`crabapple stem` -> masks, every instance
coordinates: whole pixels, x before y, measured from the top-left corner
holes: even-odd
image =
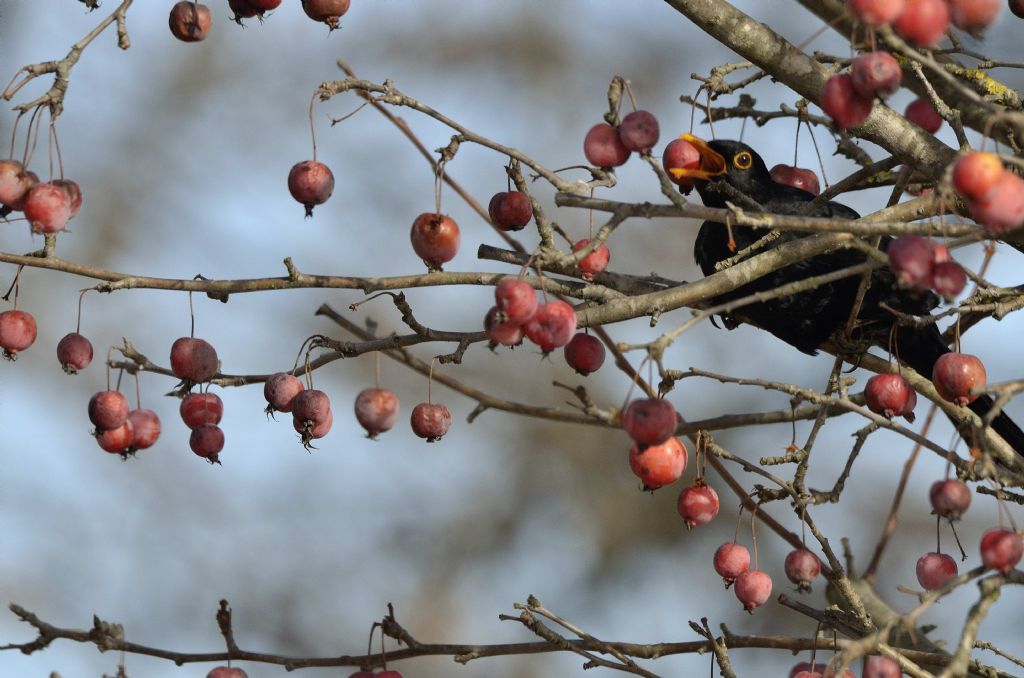
[[[190,318],[190,338],[194,338],[194,334],[195,320],[192,293],[190,290],[188,294],[188,299]]]
[[[313,117],[314,104],[318,97],[319,90],[316,90],[311,98],[308,111],[308,115],[310,126],[312,145],[312,159],[315,163],[317,159],[317,147],[315,133],[315,127]]]
[[[89,288],[80,291],[78,303],[78,311],[76,325],[76,333],[80,333],[81,322],[82,308],[82,304],[84,295],[88,290]]]

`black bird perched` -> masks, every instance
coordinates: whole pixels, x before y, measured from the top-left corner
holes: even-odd
[[[737,202],[715,186],[718,179],[762,206],[768,213],[857,220],[859,213],[837,202],[825,202],[806,212],[814,194],[773,181],[762,158],[748,145],[734,140],[704,141],[689,134],[683,137],[699,150],[701,161],[699,169],[671,170],[671,174],[692,179],[706,207],[726,207],[726,201]],[[875,268],[858,316],[856,338],[886,348],[893,342],[900,360],[928,379],[938,358],[949,351],[934,323],[922,326],[896,324],[895,316],[882,305],[909,315],[926,315],[938,305],[938,298],[930,292],[918,293],[901,287],[889,268]],[[811,356],[838,330],[845,326],[856,298],[861,276],[855,275],[803,292],[742,307],[731,313],[727,320],[745,322],[767,331]],[[852,249],[839,249],[772,272],[712,300],[716,305],[787,284],[864,263],[864,254]],[[723,224],[707,221],[702,224],[695,243],[694,256],[706,276],[716,272],[716,264],[751,246],[770,232],[767,228],[731,226],[734,249],[730,248],[730,230]],[[1000,412],[991,426],[1024,458],[1024,432],[1005,414]],[[994,402],[984,394],[968,406],[980,416],[985,416]],[[771,248],[807,236],[786,230],[765,246]],[[892,238],[883,238],[883,250]]]

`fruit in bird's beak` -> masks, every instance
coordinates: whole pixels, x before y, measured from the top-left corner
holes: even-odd
[[[679,157],[687,160],[685,164],[678,165],[672,162],[666,149],[665,160],[666,170],[675,181],[680,184],[687,180],[709,180],[714,177],[725,174],[727,165],[724,157],[715,151],[703,140],[691,134],[682,134],[680,138],[672,143],[683,142],[676,147],[680,149]],[[699,159],[699,164],[695,164],[692,153],[684,144],[688,145],[695,150]]]

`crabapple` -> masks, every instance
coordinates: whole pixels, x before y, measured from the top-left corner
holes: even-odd
[[[22,209],[24,198],[29,189],[37,182],[31,173],[27,171],[22,163],[15,160],[10,159],[0,161],[0,203],[18,211]]]
[[[25,196],[22,209],[34,233],[51,234],[62,231],[71,217],[71,200],[68,192],[60,186],[49,183],[37,183],[31,187]]]
[[[523,229],[529,222],[533,215],[532,203],[527,195],[518,191],[498,192],[491,199],[488,205],[488,212],[493,224],[502,231],[517,231]]]
[[[0,313],[0,346],[3,350],[3,356],[9,360],[15,360],[17,353],[30,347],[35,341],[37,334],[37,327],[34,317],[25,311],[15,309]]]
[[[600,368],[605,360],[605,347],[599,339],[583,332],[578,332],[564,348],[564,354],[567,364],[579,374],[586,376]]]
[[[687,450],[683,444],[678,438],[670,437],[662,443],[648,446],[642,449],[635,443],[631,446],[628,457],[630,466],[633,472],[643,483],[643,490],[654,490],[674,482],[683,474],[687,464]]]
[[[582,273],[581,277],[585,280],[589,281],[593,280],[594,276],[604,270],[608,265],[610,258],[610,251],[606,244],[602,243],[589,254],[585,256],[577,262],[576,267]],[[583,239],[576,242],[572,248],[572,252],[578,252],[586,248],[590,243],[591,239]]]
[[[212,463],[219,463],[219,453],[223,448],[225,440],[224,433],[216,424],[202,424],[192,430],[189,441],[190,448],[197,455],[207,459]]]
[[[929,493],[929,498],[933,509],[933,513],[950,520],[959,520],[969,507],[972,497],[970,489],[964,482],[958,479],[945,479],[932,484]]]
[[[339,18],[349,10],[350,0],[302,0],[303,9],[308,16],[315,21],[326,23],[332,31],[339,27]]]
[[[950,580],[957,576],[958,570],[956,562],[950,555],[936,552],[930,552],[918,559],[916,566],[916,573],[919,584],[926,590],[934,590],[942,587]]]
[[[884,99],[898,90],[901,84],[902,72],[899,64],[889,52],[881,51],[873,51],[859,56],[852,60],[850,74],[854,88],[861,96],[870,99],[876,96]]]
[[[1005,574],[1012,570],[1021,559],[1024,552],[1024,542],[1020,533],[1005,529],[994,529],[985,533],[981,540],[980,547],[982,560],[985,566]]]
[[[966,272],[960,264],[954,261],[935,262],[932,273],[931,286],[933,290],[947,301],[951,301],[963,291],[967,282]]]
[[[282,0],[248,0],[248,3],[259,12],[265,12],[275,9],[280,5]]]
[[[619,124],[618,131],[618,136],[622,144],[630,151],[634,151],[642,154],[650,152],[651,148],[657,143],[660,133],[659,125],[656,117],[648,111],[638,110],[626,115]]]
[[[626,407],[622,417],[623,429],[641,448],[651,445],[658,445],[670,439],[674,433],[677,425],[677,416],[674,406],[667,400],[660,398],[644,398],[634,400]]]
[[[492,348],[498,345],[515,346],[521,344],[524,334],[522,326],[515,323],[501,321],[502,314],[497,307],[492,307],[485,316],[484,323],[485,332],[490,340]]]
[[[992,233],[1001,234],[1024,226],[1024,180],[1011,172],[1004,172],[990,192],[981,199],[969,201],[971,217]]]
[[[264,396],[268,403],[267,411],[292,412],[294,399],[305,388],[301,380],[289,373],[279,372],[270,376],[264,384]]]
[[[188,428],[193,429],[204,424],[219,424],[223,415],[223,402],[220,397],[213,393],[192,393],[185,396],[182,400],[179,407],[179,414]]]
[[[259,13],[249,0],[228,0],[229,7],[234,13],[232,20],[241,25],[241,19],[254,17]]]
[[[1017,17],[1024,18],[1024,0],[1008,0],[1008,5],[1011,12]]]
[[[709,523],[718,513],[720,506],[720,502],[716,491],[701,480],[697,480],[694,485],[683,490],[677,501],[677,509],[688,528]]]
[[[136,409],[129,412],[128,422],[132,425],[133,435],[131,446],[132,451],[150,448],[156,442],[161,432],[161,424],[158,416],[152,409]]]
[[[976,35],[991,24],[999,14],[1001,7],[1001,0],[947,0],[952,21],[957,27]]]
[[[804,548],[792,550],[786,557],[784,563],[784,568],[787,578],[798,587],[798,590],[805,592],[810,590],[810,583],[819,575],[821,567],[820,561],[815,554]]]
[[[867,657],[863,678],[901,678],[902,674],[902,670],[898,662],[886,656],[875,655]]]
[[[744,546],[735,542],[725,542],[714,553],[713,566],[716,572],[723,578],[726,588],[732,585],[739,576],[749,570],[750,560],[749,550]]]
[[[324,421],[331,412],[329,396],[325,392],[315,389],[304,389],[296,394],[292,400],[292,407],[291,411],[295,420],[302,422],[310,421],[315,424]]]
[[[95,434],[97,442],[101,448],[108,452],[113,453],[126,454],[130,452],[132,447],[134,436],[133,425],[127,418],[120,426],[110,429],[96,430]]]
[[[532,317],[538,308],[538,302],[536,292],[530,284],[518,278],[512,277],[505,277],[496,284],[494,293],[497,308],[502,314],[502,321],[520,326]]]
[[[58,359],[64,371],[68,374],[75,374],[89,365],[93,357],[93,349],[90,340],[75,331],[64,336],[58,344],[56,350]]]
[[[557,348],[566,345],[571,339],[577,326],[577,318],[574,310],[569,304],[560,300],[553,300],[539,306],[536,312],[523,326],[523,330],[526,336],[546,354]]]
[[[905,10],[893,22],[893,29],[902,37],[910,42],[922,47],[932,47],[945,35],[949,27],[949,10],[945,0],[906,0]]]
[[[865,388],[865,398],[868,408],[873,412],[890,419],[896,416],[902,416],[911,422],[915,419],[913,412],[917,398],[914,389],[906,378],[898,374],[878,374],[869,379]]]
[[[928,100],[919,98],[913,101],[906,107],[904,115],[907,120],[915,124],[930,133],[934,134],[942,127],[943,119]]]
[[[70,215],[69,219],[76,217],[81,209],[83,198],[81,190],[79,186],[75,181],[64,179],[58,179],[51,182],[54,185],[58,186],[64,190],[68,197],[70,208]]]
[[[775,182],[783,184],[803,190],[817,196],[820,192],[820,186],[819,181],[816,175],[812,170],[783,164],[776,164],[769,172],[772,178]]]
[[[453,259],[458,251],[460,243],[460,232],[456,223],[450,216],[433,213],[423,213],[416,217],[413,223],[410,236],[414,251],[424,262],[430,271],[441,271],[441,265]]]
[[[971,394],[972,389],[983,388],[986,383],[987,375],[983,364],[980,359],[973,355],[954,352],[950,352],[942,355],[937,359],[933,368],[932,381],[939,395],[946,400],[964,406],[978,398],[978,394]]]
[[[390,429],[396,421],[399,413],[399,402],[397,398],[391,391],[380,388],[367,388],[359,393],[355,402],[355,414],[358,421],[367,432],[367,437],[374,439],[377,435]]]
[[[172,344],[170,355],[170,362],[172,373],[178,378],[195,383],[200,383],[208,381],[217,373],[219,366],[217,353],[213,346],[204,340],[191,337],[181,337]]]
[[[394,670],[388,670],[375,673],[376,678],[403,678],[402,674],[398,671]]]
[[[693,180],[681,173],[682,170],[689,170],[698,169],[701,164],[701,157],[697,147],[685,139],[677,138],[670,142],[664,150],[662,161],[663,167],[670,177],[680,188],[683,192],[688,193],[693,187]],[[676,174],[671,170],[677,170]]]
[[[427,442],[435,442],[441,439],[449,430],[452,422],[452,416],[448,408],[444,404],[420,403],[413,408],[410,422],[413,433],[418,437],[425,438]]]
[[[865,97],[858,93],[849,74],[841,73],[832,76],[826,81],[821,91],[819,106],[833,121],[835,127],[840,131],[861,125],[868,117],[873,105],[873,100]]]
[[[890,241],[886,250],[890,267],[901,284],[915,291],[921,292],[930,288],[934,263],[934,243],[929,239],[921,236],[911,235],[905,235]]]
[[[303,444],[308,448],[310,440],[323,438],[330,430],[333,424],[333,414],[329,409],[325,416],[316,421],[312,420],[303,420],[293,416],[293,427],[302,437]]]
[[[94,394],[88,404],[88,415],[90,420],[95,426],[98,431],[118,429],[128,420],[130,408],[126,398],[120,392],[107,390]]]
[[[184,42],[195,42],[203,40],[207,36],[212,24],[212,20],[209,7],[200,3],[181,0],[172,7],[169,16],[169,26],[173,36]]]
[[[208,673],[206,678],[248,678],[246,672],[239,668],[222,666],[213,669]]]
[[[597,167],[609,168],[619,166],[625,163],[630,155],[630,150],[621,142],[617,129],[606,122],[595,124],[586,134],[584,142],[584,153],[588,162]]]
[[[304,205],[306,218],[312,217],[314,207],[327,201],[333,193],[335,182],[333,174],[328,166],[315,160],[308,160],[297,163],[290,169],[287,181],[289,192],[296,201]]]
[[[745,610],[749,612],[765,603],[771,595],[772,587],[771,577],[765,572],[758,570],[748,570],[737,577],[734,590],[737,597],[743,604]]]
[[[879,26],[893,22],[902,12],[904,8],[904,0],[847,0],[847,6],[850,12],[863,22],[873,26]]]
[[[1004,165],[997,154],[981,151],[972,151],[959,158],[955,164],[952,177],[953,188],[961,195],[971,200],[983,200],[991,193],[1005,172]]]

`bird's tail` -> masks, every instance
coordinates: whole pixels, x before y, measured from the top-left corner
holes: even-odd
[[[898,331],[897,340],[900,359],[920,374],[930,379],[935,363],[939,357],[949,351],[938,330],[933,324],[927,327],[905,327]],[[1024,458],[1024,431],[1004,412],[1000,412],[992,422],[992,427],[1015,451],[1018,455]],[[989,395],[982,395],[969,404],[969,408],[983,418],[991,409],[994,403]]]

